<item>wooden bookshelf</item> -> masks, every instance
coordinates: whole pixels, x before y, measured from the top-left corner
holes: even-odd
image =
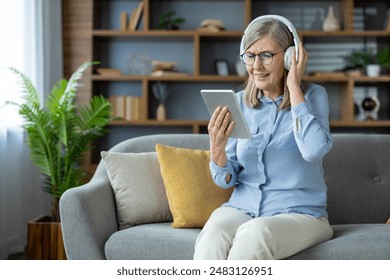
[[[84,87],[80,89],[78,99],[81,103],[100,91],[119,83],[135,84],[140,88],[139,95],[141,99],[140,103],[142,114],[140,120],[134,121],[115,121],[110,125],[117,128],[134,127],[142,127],[151,128],[157,126],[166,128],[173,127],[189,127],[193,133],[206,132],[207,121],[194,119],[185,119],[158,121],[151,117],[153,95],[151,91],[152,84],[158,82],[165,82],[171,85],[181,84],[189,88],[196,87],[204,83],[208,85],[214,83],[220,86],[235,84],[240,85],[244,83],[247,78],[231,73],[227,76],[219,76],[213,73],[205,67],[205,61],[217,58],[218,52],[212,50],[208,54],[208,47],[225,41],[227,45],[238,45],[244,29],[254,16],[267,12],[265,3],[273,3],[274,1],[231,0],[227,1],[211,1],[217,5],[231,4],[239,3],[240,9],[236,15],[238,24],[232,28],[217,32],[211,32],[199,31],[195,25],[189,29],[177,30],[158,30],[156,26],[156,7],[163,7],[163,1],[151,0],[143,0],[144,6],[137,28],[133,30],[122,30],[119,26],[120,17],[118,12],[118,27],[111,26],[107,23],[116,5],[125,5],[128,13],[139,4],[140,0],[119,1],[95,0],[63,0],[64,44],[64,75],[71,73],[84,61],[102,61],[103,65],[98,67],[114,67],[115,54],[110,51],[110,44],[118,42],[122,44],[133,43],[138,45],[149,44],[163,45],[167,42],[173,42],[191,49],[186,58],[193,64],[186,75],[153,76],[149,75],[132,75],[125,73],[114,76],[99,75],[95,73],[88,73],[83,80]],[[332,77],[307,75],[304,79],[311,82],[336,84],[341,88],[338,93],[340,105],[339,119],[330,121],[331,127],[340,128],[363,128],[390,127],[390,118],[372,122],[358,122],[354,120],[354,93],[357,86],[368,86],[390,88],[390,75],[384,75],[374,78],[363,76],[358,77],[342,76]],[[390,30],[354,30],[354,10],[357,5],[362,5],[363,1],[353,0],[340,0],[334,2],[339,5],[339,13],[342,29],[334,32],[328,32],[312,30],[298,30],[299,35],[303,42],[321,40],[353,40],[358,39],[379,40],[382,45],[390,46]],[[170,5],[191,5],[191,1],[172,0]],[[208,1],[201,1],[200,5],[208,5]],[[279,1],[288,2],[293,6],[296,1]],[[381,104],[381,108],[386,106],[390,104]],[[263,6],[266,10],[258,10]],[[113,9],[103,9],[108,6]],[[319,2],[312,0],[307,2]],[[237,53],[231,55],[237,57]]]

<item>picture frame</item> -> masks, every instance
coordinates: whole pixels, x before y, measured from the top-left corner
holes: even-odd
[[[227,60],[223,59],[218,59],[214,61],[215,67],[215,71],[217,75],[222,76],[227,76],[229,75],[229,71],[228,64]]]

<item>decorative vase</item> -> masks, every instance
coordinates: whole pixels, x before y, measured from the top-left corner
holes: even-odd
[[[339,21],[336,17],[334,13],[334,8],[333,6],[329,6],[328,11],[328,13],[323,23],[323,30],[326,31],[336,31],[340,30],[340,25]]]
[[[157,82],[152,84],[152,89],[153,93],[159,104],[156,111],[156,119],[162,121],[162,120],[166,120],[166,112],[165,105],[164,105],[168,97],[169,93],[167,89],[167,83]]]
[[[166,120],[166,110],[164,104],[160,103],[158,107],[157,106],[156,115],[156,119],[160,121]]]
[[[354,70],[350,70],[346,71],[346,75],[350,77],[361,77],[363,75],[363,71],[359,69],[352,69]]]

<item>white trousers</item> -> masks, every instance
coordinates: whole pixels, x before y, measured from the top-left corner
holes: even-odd
[[[212,214],[199,235],[196,241],[194,257],[195,260],[222,260],[226,259],[239,260],[259,260],[282,259],[286,258],[312,246],[331,239],[333,235],[333,231],[326,218],[316,218],[309,215],[292,213],[275,215],[271,217],[262,217],[254,218],[237,209],[230,207],[219,207]]]

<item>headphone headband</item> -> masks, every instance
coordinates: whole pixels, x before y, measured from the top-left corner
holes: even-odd
[[[260,20],[267,19],[275,19],[285,24],[293,35],[293,38],[295,47],[295,51],[297,62],[298,60],[298,49],[300,40],[296,30],[293,24],[286,18],[282,16],[278,15],[264,15],[256,18],[248,25],[244,32],[244,34],[241,41],[240,48],[240,55],[244,53],[245,51],[243,44],[243,41],[245,34],[250,26],[256,22]]]

